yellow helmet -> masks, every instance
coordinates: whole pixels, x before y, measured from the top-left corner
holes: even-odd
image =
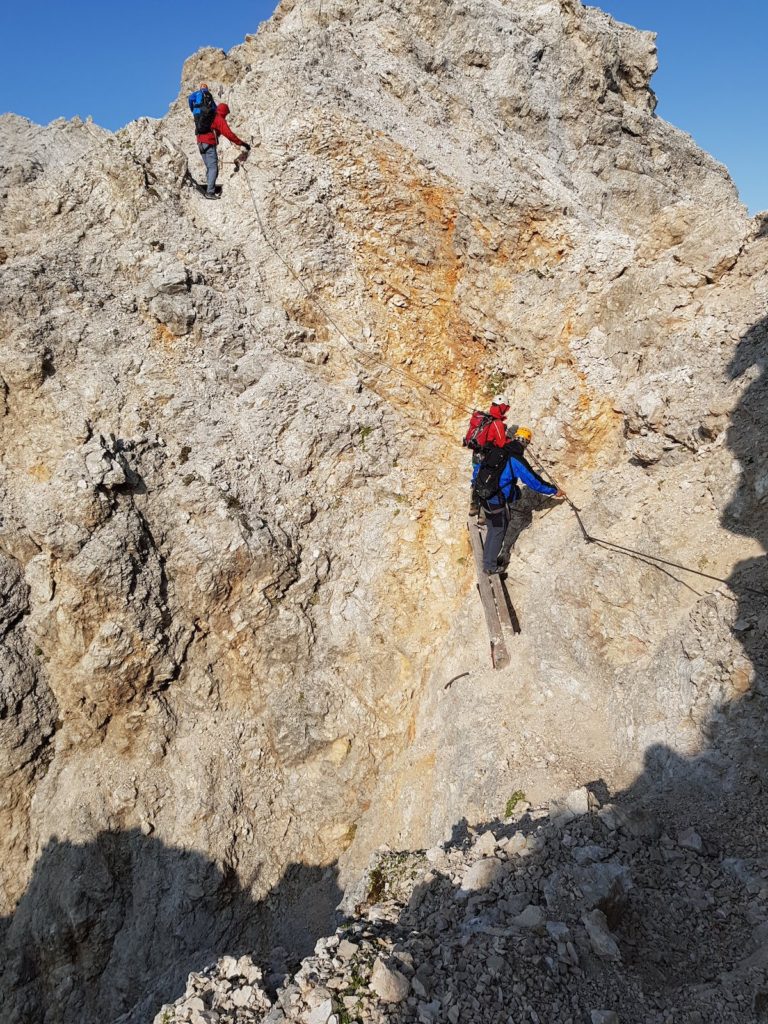
[[[515,437],[520,439],[526,442],[526,445],[532,441],[532,431],[528,428],[524,426],[519,426],[515,432]]]

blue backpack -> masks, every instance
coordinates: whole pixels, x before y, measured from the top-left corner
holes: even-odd
[[[189,106],[194,118],[196,135],[206,134],[211,131],[213,121],[216,115],[216,103],[208,89],[202,89],[190,94],[188,98]]]

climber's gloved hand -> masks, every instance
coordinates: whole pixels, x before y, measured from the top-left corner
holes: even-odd
[[[251,148],[251,145],[247,143],[243,143],[242,145],[246,152],[250,152]]]

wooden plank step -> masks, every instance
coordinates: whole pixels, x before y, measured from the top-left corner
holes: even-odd
[[[509,599],[505,584],[500,575],[495,575],[488,578],[490,581],[502,627],[508,630],[515,635],[521,632],[518,619]]]
[[[507,667],[510,663],[510,658],[507,650],[500,618],[490,578],[483,573],[483,544],[476,518],[471,516],[468,520],[468,527],[471,545],[475,561],[478,581],[477,585],[484,613],[489,634],[492,661],[494,669],[501,669]]]

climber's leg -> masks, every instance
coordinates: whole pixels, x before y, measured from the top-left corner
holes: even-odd
[[[206,146],[200,145],[199,149],[206,168],[207,176],[207,185],[206,194],[212,197],[215,193],[215,188],[218,175],[218,159],[216,146]]]
[[[484,543],[483,569],[486,574],[494,574],[498,572],[497,559],[503,543],[509,521],[509,517],[505,507],[493,513],[486,511],[487,530]]]

